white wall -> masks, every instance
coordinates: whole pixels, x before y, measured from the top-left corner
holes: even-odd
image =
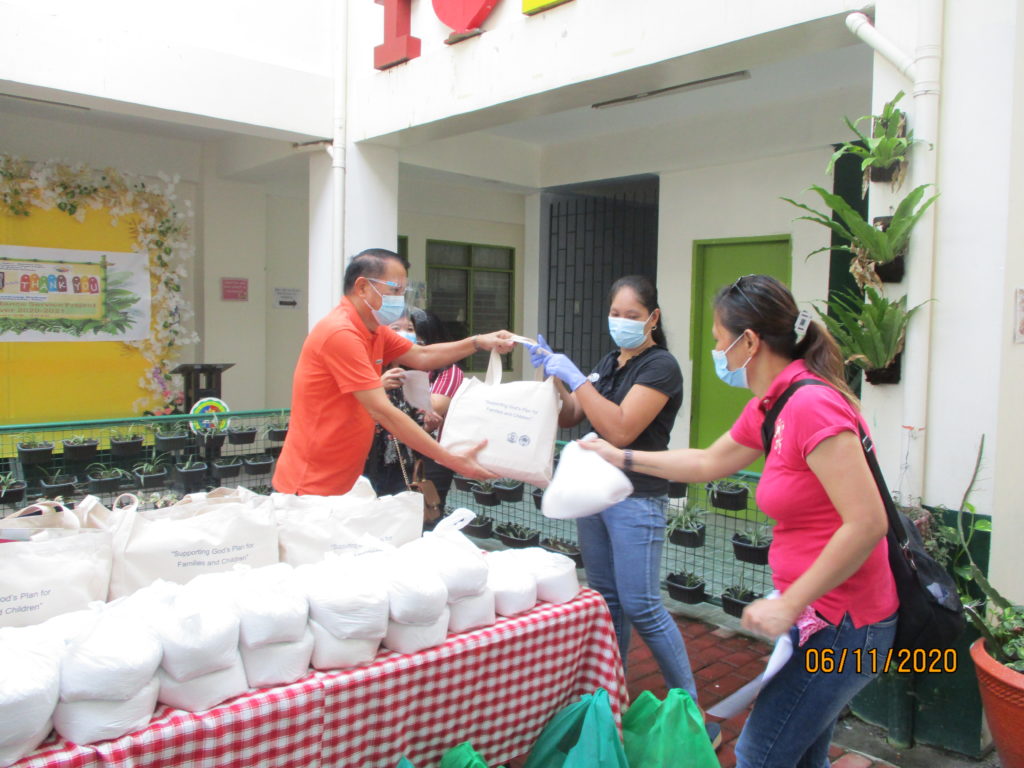
[[[272,409],[289,407],[291,400],[292,376],[307,330],[307,308],[308,296],[306,292],[308,235],[308,201],[302,198],[268,195],[266,199],[266,294],[265,330],[266,346],[265,377],[266,383],[265,406]],[[273,291],[275,287],[301,289],[302,299],[297,308],[280,308],[275,306]]]
[[[789,234],[792,239],[792,288],[801,307],[810,307],[810,303],[825,300],[828,288],[828,254],[819,254],[808,260],[805,255],[829,242],[825,228],[791,222],[797,210],[777,198],[799,196],[799,191],[813,183],[827,185],[829,180],[823,173],[830,154],[826,148],[797,154],[682,172],[662,174],[660,186],[658,289],[665,312],[665,329],[684,374],[684,402],[677,417],[671,440],[671,447],[689,447],[689,429],[692,404],[692,358],[690,350],[692,278],[692,245],[695,240]]]

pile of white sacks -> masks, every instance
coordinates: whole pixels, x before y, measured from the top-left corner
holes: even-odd
[[[513,616],[533,608],[537,602],[566,603],[580,591],[573,560],[538,548],[483,553],[457,529],[474,517],[468,510],[456,510],[430,533],[396,548],[367,535],[355,550],[294,568],[286,563],[202,575],[183,585],[160,580],[121,599],[55,617],[35,626],[0,629],[0,766],[7,766],[37,747],[53,729],[67,740],[81,745],[116,738],[146,726],[158,703],[189,711],[203,711],[251,689],[292,683],[307,675],[310,667],[320,670],[344,669],[371,662],[382,647],[401,653],[412,653],[442,644],[448,635],[488,626],[499,616]]]

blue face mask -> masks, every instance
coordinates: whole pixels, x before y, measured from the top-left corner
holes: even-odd
[[[387,295],[381,294],[371,282],[371,287],[382,299],[382,304],[380,309],[374,309],[368,303],[364,301],[370,309],[376,321],[381,325],[389,325],[399,319],[405,312],[405,298],[404,294],[400,296]]]
[[[642,345],[647,337],[646,321],[642,321],[608,316],[608,323],[609,332],[615,344],[621,349],[633,349]]]
[[[739,368],[730,371],[728,368],[727,353],[744,336],[740,335],[725,350],[720,350],[714,349],[710,351],[713,359],[717,376],[727,385],[740,388],[748,388],[746,370],[747,365],[752,358],[752,354]]]
[[[415,333],[410,331],[395,331],[398,335],[410,341],[415,344],[417,343],[417,337]]]

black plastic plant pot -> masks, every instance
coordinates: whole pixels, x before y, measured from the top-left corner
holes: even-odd
[[[493,491],[487,491],[477,488],[473,488],[472,491],[474,497],[477,503],[486,506],[498,506],[500,502],[497,494]]]
[[[728,614],[741,619],[743,610],[752,601],[745,601],[739,600],[729,595],[723,593],[721,596],[723,610]]]
[[[472,491],[473,481],[468,478],[456,474],[452,479],[457,490],[466,491]]]
[[[22,481],[18,481],[8,486],[5,490],[0,491],[0,504],[11,504],[21,502],[24,497],[27,484]]]
[[[52,459],[53,445],[52,441],[36,447],[27,448],[19,444],[17,449],[19,460],[23,465],[32,464],[39,464],[48,462]]]
[[[475,538],[484,539],[492,538],[493,530],[493,523],[489,520],[479,523],[474,520],[469,523],[462,528],[462,532]]]
[[[143,436],[132,438],[125,440],[120,440],[111,438],[110,445],[111,455],[120,457],[133,456],[138,454],[142,451],[143,445]]]
[[[270,440],[280,442],[285,440],[288,430],[287,426],[283,428],[272,428],[268,429],[268,437]]]
[[[98,477],[91,474],[87,476],[88,478],[88,485],[90,493],[103,494],[116,493],[119,489],[122,478],[120,476],[108,477]]]
[[[669,481],[668,498],[677,499],[687,497],[687,483],[681,482]]]
[[[140,487],[146,489],[159,487],[165,484],[167,477],[167,471],[165,467],[156,472],[151,474],[145,474],[138,472],[134,472]]]
[[[877,385],[882,384],[896,384],[900,382],[901,378],[901,354],[900,352],[886,368],[865,370],[864,377],[869,383]]]
[[[185,488],[196,488],[202,485],[205,479],[207,464],[203,462],[198,462],[187,468],[179,466],[175,468],[178,479]]]
[[[563,555],[573,560],[577,568],[584,568],[582,554],[578,547],[572,547],[570,551],[566,551],[552,546],[547,539],[542,539],[540,543],[541,548],[550,552]]]
[[[709,502],[715,507],[723,510],[738,511],[745,510],[747,505],[748,495],[748,488],[742,487],[735,490],[725,490],[711,486],[708,489]]]
[[[43,495],[49,498],[53,498],[57,496],[62,496],[67,497],[74,493],[77,478],[71,475],[59,475],[50,480],[44,479],[40,481],[40,485],[43,491]]]
[[[513,548],[520,548],[535,547],[539,545],[540,537],[540,533],[536,532],[529,537],[524,539],[512,536],[506,533],[496,532],[497,538],[508,547]]]
[[[669,533],[669,541],[678,546],[693,548],[699,548],[705,544],[706,526],[702,523],[697,530],[679,529],[674,530]]]
[[[227,437],[225,433],[217,433],[210,435],[202,435],[201,440],[203,447],[209,450],[219,450],[224,444]]]
[[[251,444],[255,442],[257,431],[255,427],[243,429],[229,430],[228,435],[228,442],[231,444]]]
[[[258,456],[244,457],[243,460],[246,472],[252,475],[260,475],[267,474],[272,468],[274,461],[273,456],[263,455]]]
[[[218,479],[225,479],[237,477],[240,473],[243,466],[242,463],[225,464],[214,461],[212,465],[211,470],[214,477]]]
[[[900,161],[895,161],[889,167],[869,166],[869,179],[873,182],[892,182],[900,166]]]
[[[732,544],[735,558],[739,561],[759,565],[768,565],[768,556],[769,544],[765,544],[760,546],[755,546],[741,539],[741,534],[737,533],[732,537]]]
[[[270,445],[265,448],[266,454],[272,457],[277,457],[281,454],[283,447],[282,445]]]
[[[875,262],[874,266],[875,272],[879,279],[884,283],[901,283],[905,275],[905,259],[903,255],[898,255],[888,262]]]
[[[692,604],[698,604],[705,601],[707,597],[705,589],[706,585],[703,581],[694,586],[687,586],[674,581],[671,573],[666,580],[666,585],[669,596],[673,599],[683,603]]]
[[[63,441],[63,449],[65,460],[81,462],[90,461],[94,459],[98,450],[98,440],[94,439],[75,444],[75,443],[70,444],[66,441]]]
[[[161,435],[157,434],[154,439],[155,441],[155,448],[157,452],[171,452],[184,449],[189,445],[189,436],[185,434],[175,435]]]
[[[522,501],[523,495],[523,483],[518,482],[508,485],[493,482],[492,486],[496,495],[501,501],[512,502],[517,502]]]
[[[536,509],[540,510],[542,507],[542,499],[544,491],[540,488],[534,488],[531,492],[533,499],[534,504]]]

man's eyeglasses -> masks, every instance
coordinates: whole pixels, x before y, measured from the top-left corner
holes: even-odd
[[[392,295],[399,296],[404,295],[407,291],[407,287],[393,281],[383,280],[367,277],[366,279],[371,282],[377,283],[385,286],[389,289],[387,292]]]
[[[764,317],[757,306],[750,298],[746,292],[742,289],[741,284],[742,281],[747,278],[754,277],[754,273],[738,277],[729,290],[736,290],[747,302],[759,317]]]

